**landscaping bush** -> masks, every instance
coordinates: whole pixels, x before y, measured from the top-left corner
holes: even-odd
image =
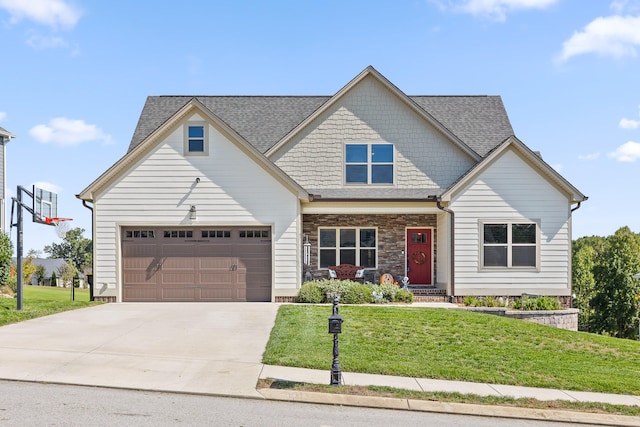
[[[326,295],[335,294],[340,294],[340,303],[349,304],[361,304],[378,303],[401,302],[409,303],[413,301],[413,294],[407,290],[403,290],[394,285],[389,284],[379,285],[364,284],[349,280],[333,280],[324,279],[305,282],[302,286],[295,301],[302,303],[311,303],[315,304],[332,302]]]
[[[413,294],[407,290],[403,289],[399,289],[396,294],[395,297],[395,302],[410,303],[414,302],[413,301]]]
[[[325,301],[325,295],[323,289],[317,281],[312,281],[310,282],[305,282],[301,287],[298,295],[296,301],[303,303],[315,303],[313,304],[321,303]]]
[[[530,311],[541,310],[561,310],[562,307],[558,299],[552,297],[546,296],[542,296],[533,298],[525,296],[514,301],[511,307],[516,310]]]
[[[482,303],[480,299],[474,296],[465,296],[463,300],[464,305],[470,307],[478,307],[482,306]]]

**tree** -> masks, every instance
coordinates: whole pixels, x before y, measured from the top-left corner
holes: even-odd
[[[578,326],[581,331],[589,331],[590,319],[593,313],[593,309],[590,304],[594,295],[595,287],[594,268],[606,245],[606,238],[594,236],[580,238],[573,242],[572,269],[573,274],[572,289],[575,296],[574,307],[579,309]]]
[[[595,281],[595,287],[591,305],[593,312],[590,321],[593,331],[600,333],[607,333],[620,338],[634,338],[638,329],[640,293],[640,281],[631,277],[640,271],[640,235],[634,233],[627,227],[622,227],[607,239],[607,244],[593,270],[593,274]]]
[[[35,274],[37,267],[33,263],[33,257],[28,257],[22,261],[22,284],[25,285],[29,284],[33,275]]]
[[[66,264],[59,268],[58,271],[59,276],[63,283],[64,288],[68,285],[73,286],[73,280],[76,275],[78,275],[78,271],[73,262],[70,259]]]
[[[51,258],[63,259],[68,262],[71,261],[77,270],[82,270],[92,264],[92,243],[91,239],[84,238],[83,234],[85,230],[81,228],[75,228],[68,231],[63,242],[59,244],[53,243],[44,247],[44,251],[49,254]]]
[[[27,256],[30,257],[37,258],[41,258],[42,252],[43,251],[33,249],[29,249],[28,253],[27,251]]]
[[[11,273],[12,261],[12,244],[8,235],[0,230],[0,286],[6,285],[9,279]]]
[[[44,266],[40,265],[38,266],[37,266],[34,274],[35,274],[36,279],[38,286],[42,285],[44,281],[46,272]]]
[[[55,271],[53,271],[51,277],[51,286],[57,286],[57,276]]]

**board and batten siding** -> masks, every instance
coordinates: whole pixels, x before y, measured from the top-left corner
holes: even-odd
[[[545,295],[570,295],[571,290],[570,247],[570,197],[561,191],[523,159],[514,149],[509,149],[453,198],[450,207],[455,213],[455,295],[520,295],[524,292]],[[533,221],[538,224],[539,252],[539,271],[527,271],[515,269],[493,270],[480,270],[481,259],[480,220],[499,220]]]
[[[395,172],[394,187],[402,189],[436,189],[447,188],[475,163],[472,159],[373,77],[368,77],[355,86],[313,121],[282,148],[271,156],[273,162],[306,189],[340,188],[344,186],[344,152],[346,143],[392,143],[395,148]]]
[[[192,225],[203,226],[271,226],[273,247],[273,295],[285,293],[295,294],[300,276],[298,254],[300,217],[298,197],[227,138],[212,125],[208,124],[209,148],[208,156],[183,156],[184,132],[183,125],[178,126],[104,189],[97,194],[94,201],[95,253],[95,286],[99,296],[121,296],[120,226],[127,225],[179,227]],[[193,204],[197,210],[197,220],[189,220],[189,209]],[[188,120],[200,122],[204,119],[195,114]]]

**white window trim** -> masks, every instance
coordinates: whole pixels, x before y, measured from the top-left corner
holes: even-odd
[[[190,121],[185,123],[184,128],[183,135],[184,139],[183,146],[183,151],[185,156],[209,156],[209,133],[208,124],[203,121]],[[204,149],[202,152],[198,151],[189,151],[189,127],[193,127],[196,126],[202,126],[204,130]]]
[[[540,272],[540,249],[541,239],[540,220],[510,219],[484,220],[479,220],[478,226],[479,244],[479,261],[478,268],[480,272],[511,271],[521,271]],[[501,225],[503,224],[507,225],[507,266],[484,266],[484,225]],[[512,224],[535,224],[536,228],[535,259],[535,266],[512,266],[512,248],[515,246],[532,246],[532,244],[512,244]]]
[[[321,267],[320,263],[321,263],[320,251],[323,250],[334,249],[336,252],[336,261],[338,266],[341,263],[339,259],[340,245],[340,230],[347,229],[356,229],[356,246],[353,248],[349,247],[343,249],[354,249],[356,253],[356,265],[361,265],[360,260],[360,249],[375,249],[375,267],[366,267],[365,270],[376,270],[378,267],[378,258],[379,252],[378,248],[379,242],[379,231],[377,227],[370,227],[366,226],[360,227],[350,227],[352,226],[337,227],[323,226],[318,228],[317,253],[317,268],[320,270],[327,270],[327,267]],[[359,234],[361,229],[373,229],[376,233],[375,247],[360,247],[360,243]],[[336,247],[322,247],[320,244],[320,230],[336,230]]]
[[[343,152],[343,185],[348,186],[395,186],[396,180],[396,173],[397,169],[395,144],[382,141],[350,141],[344,143]],[[389,145],[392,147],[393,157],[393,161],[391,162],[376,163],[376,165],[392,165],[393,169],[392,183],[372,183],[372,168],[374,164],[371,157],[372,145]],[[347,145],[367,145],[367,156],[368,154],[367,162],[347,162],[346,157]],[[348,165],[366,165],[367,167],[367,183],[354,182],[354,183],[347,182],[347,174],[346,170]]]

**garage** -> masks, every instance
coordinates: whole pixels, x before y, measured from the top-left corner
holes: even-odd
[[[136,226],[121,228],[122,256],[123,302],[184,302],[271,301],[272,276],[271,231],[268,227],[155,227]]]

